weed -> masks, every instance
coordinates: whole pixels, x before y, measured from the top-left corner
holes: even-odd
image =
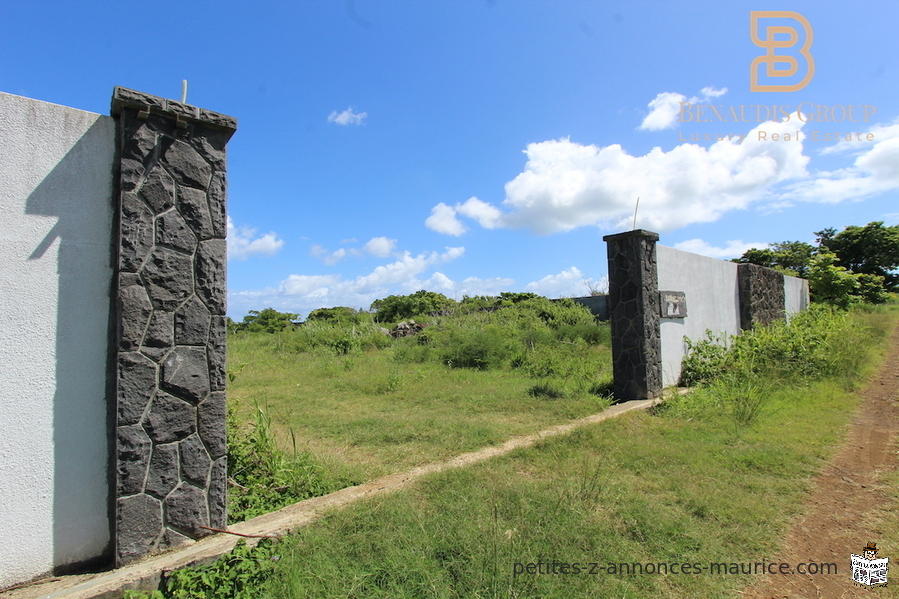
[[[263,538],[254,546],[250,548],[242,538],[232,551],[210,564],[180,569],[172,572],[165,578],[162,584],[163,589],[150,592],[134,591],[125,591],[124,599],[256,599],[264,594],[265,588],[274,575],[277,562],[281,559],[278,539]]]
[[[294,443],[293,455],[288,457],[279,449],[272,431],[270,418],[267,412],[257,405],[254,411],[255,421],[248,432],[242,433],[236,418],[236,404],[231,404],[228,411],[229,450],[228,455],[228,470],[231,482],[229,496],[229,521],[236,522],[269,512],[309,497],[321,495],[335,489],[325,482],[319,466],[310,454],[298,452]]]

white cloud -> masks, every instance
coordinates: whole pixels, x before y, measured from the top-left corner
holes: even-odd
[[[440,233],[456,236],[463,234],[466,230],[465,226],[455,217],[456,211],[454,208],[447,205],[442,202],[432,208],[430,216],[426,219],[425,223],[426,227]]]
[[[370,239],[361,249],[355,248],[340,248],[332,252],[322,246],[317,244],[313,244],[310,249],[310,255],[320,259],[327,265],[333,265],[350,256],[359,257],[367,254],[381,258],[386,258],[392,253],[396,246],[397,240],[381,236]],[[355,238],[343,241],[340,243],[357,242]]]
[[[296,295],[318,297],[326,295],[329,287],[339,282],[341,278],[337,275],[291,275],[279,284],[278,291],[283,295],[292,296]]]
[[[496,228],[499,224],[502,217],[502,212],[488,203],[482,201],[475,197],[471,197],[463,204],[455,206],[455,211],[462,215],[475,220],[484,228],[489,229]]]
[[[590,295],[591,290],[605,291],[608,287],[607,276],[597,280],[586,277],[578,268],[573,266],[557,274],[546,276],[537,281],[529,283],[525,286],[525,291],[539,294],[550,298],[569,297],[578,297]]]
[[[227,221],[227,250],[229,259],[244,260],[255,255],[274,256],[284,245],[284,241],[278,238],[276,233],[270,232],[261,236],[257,236],[257,230],[250,227],[236,227],[229,215]]]
[[[719,97],[727,92],[727,88],[718,89],[711,87],[705,87],[700,92],[700,96],[693,96],[689,98],[676,92],[661,92],[648,105],[650,111],[637,129],[653,131],[667,129],[673,127],[677,121],[677,117],[683,101],[693,104],[706,104],[713,98]]]
[[[373,238],[366,243],[363,248],[364,251],[374,256],[382,258],[388,257],[395,248],[397,241],[396,239],[391,239],[382,236]]]
[[[345,282],[347,290],[357,293],[364,293],[390,285],[406,283],[435,264],[448,262],[456,259],[464,253],[464,247],[448,247],[444,253],[431,252],[430,254],[420,254],[414,257],[407,251],[403,253],[400,259],[392,263],[376,267],[370,274],[357,277],[352,281]]]
[[[433,252],[413,255],[407,251],[402,254],[399,259],[391,263],[378,266],[368,274],[344,281],[339,275],[291,275],[281,282],[277,287],[255,292],[239,292],[232,295],[238,303],[252,301],[256,306],[265,299],[272,305],[290,297],[292,306],[310,306],[314,307],[341,305],[356,307],[362,306],[367,307],[373,300],[395,292],[394,287],[414,287],[411,291],[417,290],[421,284],[417,277],[436,265],[451,262],[464,254],[465,247],[447,247],[443,253]]]
[[[364,120],[368,115],[364,112],[358,113],[354,113],[351,107],[341,112],[334,111],[327,117],[328,122],[332,122],[342,126],[353,125],[362,125]]]
[[[431,210],[431,214],[425,221],[426,227],[440,233],[459,236],[468,230],[456,216],[458,214],[476,220],[483,228],[490,229],[496,228],[501,225],[503,214],[499,209],[475,197],[471,197],[465,203],[449,206],[441,202]]]
[[[760,249],[768,248],[768,244],[760,242],[754,243],[747,243],[740,240],[729,240],[724,247],[720,247],[712,246],[702,239],[696,238],[677,243],[673,247],[676,249],[701,255],[719,259],[727,259],[740,257],[748,250],[753,248]]]
[[[494,295],[513,289],[515,279],[498,277],[484,279],[470,276],[461,281],[455,281],[435,268],[464,256],[465,247],[448,247],[442,252],[430,252],[414,255],[404,252],[397,261],[379,266],[367,274],[346,280],[337,275],[291,275],[275,287],[259,290],[229,292],[229,311],[233,314],[269,307],[284,311],[306,314],[313,309],[340,305],[367,309],[374,300],[393,294],[409,294],[421,289],[439,292],[459,300],[465,295]],[[557,276],[556,286],[551,288],[552,276],[534,284],[557,295],[586,295],[588,290],[584,282],[593,280],[583,278],[577,269],[572,279],[570,270]],[[565,278],[571,278],[569,291],[565,284]]]
[[[505,185],[504,211],[474,197],[454,207],[441,203],[434,207],[425,225],[438,232],[459,236],[467,229],[460,217],[471,217],[486,228],[524,228],[541,235],[563,232],[584,226],[595,226],[610,230],[632,229],[635,201],[640,198],[637,227],[663,232],[698,223],[713,222],[729,211],[744,209],[761,200],[779,205],[797,199],[827,201],[826,194],[815,200],[811,190],[796,185],[798,181],[810,186],[810,176],[806,168],[810,159],[803,154],[804,141],[782,141],[786,133],[794,137],[806,125],[795,115],[787,122],[763,122],[743,136],[722,137],[707,147],[690,143],[679,144],[667,152],[657,147],[641,157],[628,154],[620,145],[601,146],[583,145],[564,139],[529,144],[524,152],[528,158],[523,171]],[[887,139],[856,159],[857,169],[850,174],[835,174],[827,183],[828,191],[843,199],[859,193],[858,186],[874,189],[873,181],[859,181],[856,175],[865,169],[875,175],[878,190],[899,185],[899,130],[895,142]],[[780,141],[773,141],[774,134],[779,134]]]
[[[792,199],[812,202],[837,203],[848,200],[859,200],[899,188],[899,122],[895,121],[886,125],[875,125],[867,132],[873,134],[872,141],[859,141],[857,135],[853,141],[841,141],[824,149],[823,154],[849,153],[856,156],[852,166],[827,172],[817,172],[814,177],[794,183],[783,196],[787,200]]]

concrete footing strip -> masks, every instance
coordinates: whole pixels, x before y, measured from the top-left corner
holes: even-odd
[[[567,433],[580,426],[600,422],[634,410],[647,409],[661,400],[633,400],[617,404],[599,413],[568,423],[551,427],[535,434],[513,438],[499,446],[485,448],[457,456],[448,460],[417,467],[404,472],[385,476],[357,486],[345,488],[327,495],[306,500],[229,527],[230,531],[243,535],[279,536],[312,522],[322,516],[327,510],[340,507],[366,497],[399,489],[425,475],[451,468],[466,466],[508,453],[518,448],[531,446],[541,440]],[[158,588],[163,573],[198,564],[209,563],[231,550],[240,537],[224,534],[216,534],[195,543],[144,559],[131,565],[104,573],[54,578],[0,593],[0,597],[7,599],[119,599],[127,588],[148,590]],[[248,543],[253,545],[254,539],[248,538]]]

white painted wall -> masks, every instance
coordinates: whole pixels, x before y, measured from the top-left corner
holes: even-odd
[[[789,319],[790,315],[801,311],[808,307],[809,301],[809,288],[807,280],[789,276],[785,276],[784,288],[785,290],[785,311]]]
[[[687,318],[661,318],[661,349],[663,380],[664,386],[677,384],[679,378],[682,359],[686,352],[684,337],[694,341],[705,338],[706,330],[711,330],[717,334],[735,335],[740,333],[739,292],[737,274],[737,264],[656,245],[659,291],[682,291],[686,293]]]
[[[661,318],[661,345],[663,380],[663,386],[675,385],[680,377],[681,363],[686,351],[685,338],[695,341],[705,338],[707,329],[719,336],[724,335],[728,338],[740,334],[739,287],[737,275],[737,264],[657,245],[658,286],[660,291],[682,291],[686,293],[687,317],[679,319]],[[785,310],[788,315],[805,309],[809,302],[807,280],[785,276]]]
[[[0,588],[50,572],[54,566],[80,562],[102,554],[109,542],[106,380],[107,335],[111,285],[112,171],[114,152],[114,126],[112,118],[0,92],[0,374],[0,548]]]

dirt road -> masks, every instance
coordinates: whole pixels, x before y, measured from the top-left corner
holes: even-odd
[[[878,550],[877,557],[890,557],[889,587],[899,587],[899,538],[884,538],[883,533],[876,528],[877,519],[894,507],[888,496],[884,475],[898,466],[897,435],[899,431],[899,327],[893,333],[887,359],[874,379],[861,391],[862,402],[850,426],[846,440],[824,471],[816,478],[813,491],[806,503],[804,515],[794,524],[784,543],[785,551],[773,560],[794,565],[801,563],[836,563],[840,571],[836,574],[798,575],[772,575],[744,590],[740,596],[749,599],[875,598],[894,595],[895,589],[873,588],[855,585],[851,579],[850,554],[861,555],[867,542],[876,542]]]

